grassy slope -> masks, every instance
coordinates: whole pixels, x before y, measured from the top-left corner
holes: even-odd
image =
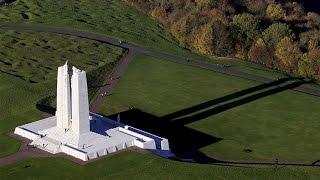
[[[283,77],[283,75],[267,69],[259,65],[255,65],[250,63],[236,62],[227,62],[210,60],[187,51],[180,47],[178,45],[170,34],[158,23],[140,12],[131,7],[130,7],[120,0],[80,0],[59,1],[49,0],[18,0],[9,7],[0,7],[0,22],[5,23],[38,23],[53,26],[57,26],[92,32],[101,34],[120,39],[124,39],[132,43],[144,46],[150,48],[165,51],[174,55],[191,57],[195,59],[204,60],[212,63],[225,64],[235,69],[257,74],[272,78]]]
[[[77,66],[90,72],[92,70],[114,61],[122,55],[122,49],[106,45],[95,41],[91,41],[84,39],[47,33],[37,33],[6,31],[0,31],[0,45],[1,49],[0,54],[0,71],[11,74],[24,79],[36,82],[40,82],[54,79],[55,77],[57,66],[63,64],[67,61],[71,64],[77,64]]]
[[[186,126],[208,134],[214,137],[221,137],[222,141],[201,148],[201,151],[209,155],[225,159],[260,159],[273,160],[278,157],[280,160],[305,161],[314,161],[318,159],[320,147],[318,144],[320,123],[317,120],[320,114],[317,109],[320,105],[320,98],[304,94],[291,91],[286,91],[264,97],[261,93],[271,89],[258,90],[251,94],[244,95],[240,98],[236,98],[220,103],[220,105],[230,103],[228,107],[224,107],[223,112],[196,121],[192,123],[186,124]],[[100,112],[104,114],[109,115],[128,110],[132,106],[146,112],[159,117],[189,107],[211,100],[212,100],[259,85],[259,83],[215,73],[205,70],[144,56],[137,56],[121,78],[119,83],[112,92],[112,95],[107,98]],[[213,104],[210,108],[205,110],[213,111],[217,110],[216,105]],[[246,154],[243,150],[248,147],[254,151]],[[234,101],[241,99],[247,104],[238,104]],[[259,94],[252,100],[253,94]],[[236,106],[232,108],[227,108],[230,106]]]
[[[58,158],[35,159],[18,163],[5,167],[0,168],[0,176],[4,179],[88,179],[92,178],[99,179],[128,179],[129,176],[132,179],[215,179],[298,179],[316,179],[319,177],[320,173],[317,168],[297,168],[283,167],[275,169],[274,167],[239,167],[217,166],[190,164],[166,160],[149,154],[139,154],[132,152],[124,152],[90,164],[83,166]]]
[[[20,144],[17,140],[4,135],[8,131],[13,129],[15,126],[41,118],[41,113],[35,109],[35,105],[37,100],[41,98],[41,96],[45,96],[45,93],[48,92],[42,85],[32,85],[20,79],[1,73],[0,76],[0,139],[0,157],[7,155],[14,152],[19,148]]]
[[[2,47],[0,53],[0,135],[0,157],[15,152],[19,146],[19,142],[2,134],[11,130],[18,125],[37,120],[42,118],[41,112],[36,109],[36,103],[41,99],[47,96],[55,94],[55,84],[56,70],[59,65],[64,64],[67,59],[69,63],[88,70],[88,77],[97,79],[91,87],[89,83],[89,91],[92,95],[98,88],[93,85],[100,85],[99,82],[104,82],[104,77],[97,75],[96,70],[103,71],[105,76],[112,68],[122,55],[123,51],[122,49],[83,39],[76,38],[45,33],[17,33],[11,31],[0,34],[0,47]],[[74,52],[82,51],[78,55],[74,55]],[[29,80],[37,82],[38,83],[30,83]]]
[[[120,0],[71,0],[65,1],[43,0],[18,0],[10,6],[1,8],[0,22],[19,23],[39,23],[48,25],[65,27],[102,34],[121,39],[124,39],[132,43],[142,45],[154,49],[162,50],[181,55],[188,55],[192,54],[179,47],[177,43],[173,40],[169,33],[164,30],[157,22],[149,18],[138,11],[128,6]]]

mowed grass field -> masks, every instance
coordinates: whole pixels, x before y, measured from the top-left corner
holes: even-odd
[[[122,152],[86,165],[80,165],[61,158],[44,158],[25,161],[4,167],[0,167],[0,175],[2,179],[87,179],[128,179],[129,176],[132,179],[245,179],[303,179],[318,179],[320,173],[318,168],[305,168],[283,167],[276,168],[271,166],[267,167],[260,166],[260,167],[223,166],[195,164],[172,161],[160,158],[151,154],[141,154],[134,152]]]
[[[19,148],[19,142],[5,135],[5,134],[12,130],[17,126],[33,121],[41,119],[43,114],[36,108],[36,104],[44,98],[51,96],[55,96],[56,88],[56,80],[57,67],[63,65],[67,60],[70,65],[76,66],[87,71],[87,76],[90,81],[89,85],[89,91],[91,99],[95,93],[104,82],[113,68],[118,63],[124,52],[122,49],[96,42],[83,39],[46,33],[34,33],[7,31],[9,32],[1,32],[0,37],[0,109],[0,157],[13,153]]]
[[[106,115],[111,115],[127,111],[131,108],[140,109],[147,117],[144,123],[157,123],[151,121],[168,119],[171,124],[178,124],[176,131],[176,136],[187,138],[191,138],[190,144],[200,144],[196,149],[206,155],[220,159],[233,160],[273,160],[297,162],[314,162],[320,158],[320,144],[318,144],[320,123],[318,119],[320,115],[318,108],[320,104],[320,98],[288,90],[287,87],[281,88],[271,85],[263,85],[257,82],[246,80],[193,67],[179,64],[160,59],[138,55],[129,66],[113,91],[106,99],[99,113]],[[290,87],[303,83],[295,80],[284,80]],[[129,117],[129,121],[139,121],[142,117]],[[178,135],[181,128],[188,128],[188,130],[182,130],[183,134]],[[253,152],[246,152],[248,148]],[[165,129],[162,131],[169,131],[169,128]],[[188,136],[188,132],[193,133]]]

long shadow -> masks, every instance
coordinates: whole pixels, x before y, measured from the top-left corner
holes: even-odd
[[[263,84],[253,87],[228,95],[199,104],[188,108],[171,113],[162,117],[160,117],[164,120],[171,120],[175,118],[181,117],[204,109],[217,104],[224,102],[244,96],[254,92],[261,91],[259,90],[265,89],[270,87],[275,86],[282,84],[291,80],[293,80],[293,78],[283,78],[272,82]]]
[[[239,106],[252,102],[261,98],[269,96],[290,89],[297,87],[305,83],[304,81],[295,81],[295,82],[270,89],[270,87],[281,84],[292,79],[291,78],[287,78],[247,89],[213,100],[182,110],[170,114],[162,117],[158,117],[154,115],[144,112],[138,109],[133,109],[110,116],[111,119],[117,119],[118,114],[120,114],[121,122],[169,139],[170,144],[170,148],[175,155],[177,160],[201,163],[218,163],[222,162],[206,155],[198,150],[204,147],[216,143],[222,140],[222,138],[212,136],[185,126],[186,124],[200,120]],[[215,108],[186,117],[182,117],[188,114],[207,109],[209,107],[215,104],[224,102],[226,103]],[[245,96],[262,90],[267,88],[267,90],[249,96]],[[237,98],[244,96],[241,100]],[[232,100],[235,101],[228,102]]]
[[[306,83],[308,83],[304,81],[299,81],[280,87],[275,88],[255,94],[252,95],[238,100],[227,103],[216,107],[203,112],[198,113],[190,116],[179,118],[174,120],[174,123],[181,124],[186,124],[206,118],[217,114],[228,110],[234,108],[254,101],[265,97],[291,89],[298,87]]]

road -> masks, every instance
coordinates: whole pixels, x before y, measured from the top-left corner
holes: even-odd
[[[206,69],[216,72],[230,75],[260,82],[265,83],[270,83],[276,80],[268,78],[254,74],[250,74],[245,72],[235,70],[224,66],[218,65],[196,60],[189,59],[173,55],[163,52],[149,49],[136,45],[128,43],[120,43],[118,39],[111,38],[96,34],[61,28],[52,27],[36,25],[28,25],[6,24],[1,24],[0,29],[7,30],[25,31],[42,32],[47,32],[73,36],[93,40],[112,45],[124,48],[129,50],[129,52],[135,52],[135,54],[141,53],[147,55],[160,58],[164,58],[171,61],[178,63],[189,65]],[[320,89],[316,88],[306,85],[302,85],[291,89],[295,91],[313,95],[320,96]],[[111,88],[107,89],[105,90],[111,90]],[[94,107],[94,110],[98,108]]]

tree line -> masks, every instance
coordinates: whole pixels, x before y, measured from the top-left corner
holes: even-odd
[[[207,56],[225,56],[232,57],[257,63],[291,74],[318,80],[320,79],[320,15],[314,12],[308,12],[304,9],[303,5],[292,0],[125,0],[127,3],[148,14],[162,23],[171,33],[174,36],[181,46]]]

